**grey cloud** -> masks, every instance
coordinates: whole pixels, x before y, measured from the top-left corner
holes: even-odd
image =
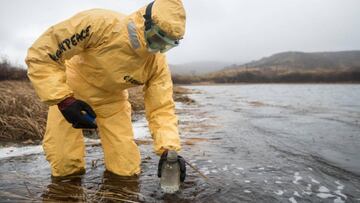
[[[183,0],[187,13],[187,28],[186,35],[180,46],[168,53],[169,63],[181,63],[210,60],[212,61],[241,62],[259,58],[277,52],[290,50],[307,51],[331,51],[360,49],[360,1],[355,0],[234,0]],[[41,0],[36,1],[16,0],[3,0],[0,6],[0,54],[7,54],[11,60],[21,63],[26,54],[26,50],[37,37],[49,26],[71,16],[79,11],[96,7],[112,9],[125,13],[130,13],[147,4],[150,0],[126,0],[90,1],[80,0],[76,1],[64,0],[58,2]]]

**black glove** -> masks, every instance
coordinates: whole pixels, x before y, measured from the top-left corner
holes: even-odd
[[[61,112],[67,121],[72,124],[73,128],[78,128],[93,129],[97,128],[97,126],[95,122],[96,115],[92,108],[86,103],[84,101],[78,100],[73,97],[69,97],[58,103],[58,107]]]
[[[186,166],[185,159],[181,156],[178,155],[178,161],[180,168],[180,181],[183,182],[184,182],[186,175]],[[158,168],[158,175],[159,179],[161,177],[162,167],[163,163],[167,160],[167,151],[164,151],[159,161]]]

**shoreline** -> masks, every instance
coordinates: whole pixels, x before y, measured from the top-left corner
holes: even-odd
[[[360,82],[356,82],[352,83],[351,82],[347,83],[309,83],[249,83],[243,82],[245,83],[202,83],[184,84],[176,84],[176,85],[185,87],[190,86],[228,86],[245,85],[360,85]]]

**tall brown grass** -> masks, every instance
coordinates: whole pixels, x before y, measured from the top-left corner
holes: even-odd
[[[41,140],[45,130],[47,111],[47,106],[39,101],[29,81],[1,81],[0,84],[0,141],[5,142],[17,140],[17,141],[34,140],[34,141]]]

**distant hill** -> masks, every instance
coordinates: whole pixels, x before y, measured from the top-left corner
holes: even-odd
[[[298,83],[307,82],[360,82],[360,51],[342,51],[338,52],[316,52],[312,53],[298,52],[288,52],[278,53],[271,56],[262,58],[262,59],[241,65],[228,67],[221,70],[200,76],[194,77],[193,79],[183,77],[175,78],[174,81],[182,83],[203,82],[228,83],[236,83],[247,82],[252,83],[287,82],[294,82]]]
[[[271,56],[239,66],[225,69],[209,74],[204,78],[214,82],[224,83],[245,82],[317,82],[360,82],[360,51],[342,51],[340,52],[317,52],[313,53],[295,52],[286,52],[275,54]]]
[[[257,61],[252,62],[244,65],[246,67],[251,67],[264,68],[275,67],[297,69],[304,69],[308,70],[315,69],[345,69],[360,68],[360,51],[344,51],[340,52],[317,52],[313,53],[295,52],[285,52],[272,55],[273,56],[263,58]]]
[[[179,75],[198,75],[205,74],[213,72],[218,71],[231,64],[229,63],[214,61],[198,61],[200,62],[196,62],[181,64],[169,64],[172,74]]]

